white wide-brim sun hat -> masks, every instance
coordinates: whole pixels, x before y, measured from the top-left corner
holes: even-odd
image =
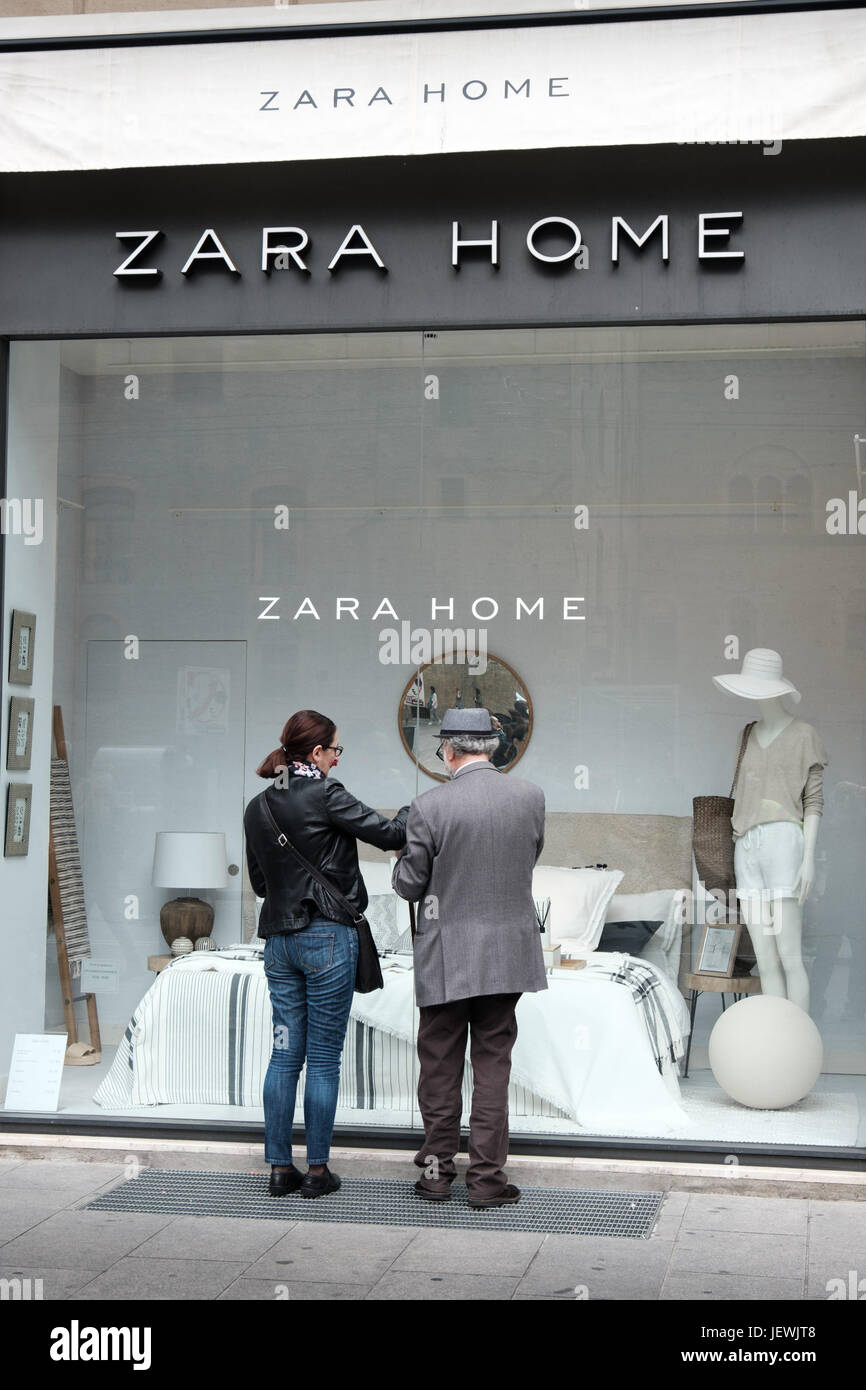
[[[787,696],[794,703],[800,703],[801,694],[790,681],[784,677],[782,659],[779,653],[770,649],[752,649],[745,654],[740,672],[714,676],[713,681],[717,688],[742,697],[758,700]]]

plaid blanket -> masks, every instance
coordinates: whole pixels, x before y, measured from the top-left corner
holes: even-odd
[[[675,1063],[685,1056],[687,1034],[683,1034],[682,1011],[675,1008],[668,995],[668,987],[660,972],[637,958],[624,953],[596,953],[587,963],[587,971],[607,978],[630,989],[646,1029],[658,1071],[663,1072],[666,1061]]]

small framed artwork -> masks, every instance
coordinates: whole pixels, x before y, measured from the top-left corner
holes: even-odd
[[[733,969],[742,928],[738,925],[705,925],[697,958],[696,971],[700,974],[711,974],[730,977]]]
[[[5,849],[5,857],[24,856],[28,854],[32,785],[20,783],[9,783],[8,792]]]
[[[35,642],[35,630],[36,618],[34,614],[17,610],[13,610],[9,668],[9,680],[11,684],[31,685],[33,680],[33,665]]]
[[[29,770],[31,765],[32,730],[35,701],[31,698],[13,696],[10,702],[10,708],[6,766],[7,770]]]

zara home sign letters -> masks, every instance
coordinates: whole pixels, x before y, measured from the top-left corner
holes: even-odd
[[[590,248],[584,243],[579,225],[569,217],[549,214],[535,221],[525,233],[525,250],[532,259],[543,264],[573,265],[578,270],[589,268]],[[300,226],[262,226],[258,269],[264,273],[292,269],[310,275],[313,244],[309,231]],[[724,261],[744,263],[745,251],[730,246],[730,239],[741,229],[743,211],[699,211],[691,245],[699,263]],[[666,266],[671,258],[670,213],[661,212],[642,229],[635,229],[623,215],[611,216],[608,253],[611,264],[618,265],[624,248],[636,255],[653,248]],[[497,268],[501,260],[501,230],[499,221],[494,219],[472,236],[455,219],[443,233],[443,252],[450,255],[451,268],[459,270],[467,257],[481,257]],[[163,275],[156,246],[164,235],[161,229],[116,231],[118,241],[135,243],[113,273],[120,280],[135,278],[137,282],[156,283]],[[335,273],[344,261],[360,262],[387,272],[388,266],[362,223],[351,223],[339,244],[326,250],[328,272]],[[184,277],[209,264],[237,276],[242,274],[231,252],[214,227],[204,228],[177,268]],[[555,238],[556,250],[550,247],[550,239]]]

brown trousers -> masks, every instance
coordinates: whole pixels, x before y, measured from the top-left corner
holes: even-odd
[[[417,1041],[419,1064],[418,1098],[425,1129],[425,1142],[415,1158],[416,1165],[423,1168],[431,1187],[446,1190],[456,1173],[454,1157],[459,1147],[463,1076],[468,1031],[474,1082],[470,1119],[468,1189],[471,1196],[481,1199],[500,1194],[506,1183],[504,1168],[508,1152],[508,1090],[511,1068],[511,1052],[517,1036],[515,1009],[521,994],[499,994],[464,999],[444,1004],[421,1007]]]

